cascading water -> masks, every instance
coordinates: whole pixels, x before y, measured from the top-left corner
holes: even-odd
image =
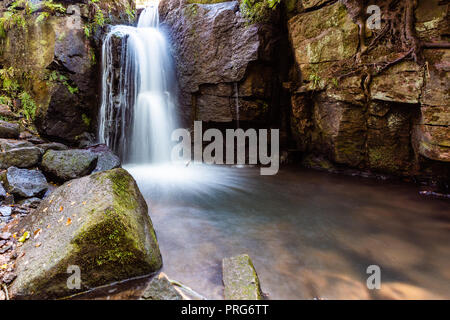
[[[141,14],[137,27],[121,25],[113,27],[106,37],[103,46],[103,94],[99,120],[99,141],[107,145],[119,154],[124,162],[138,164],[167,162],[170,158],[171,143],[170,135],[174,127],[172,94],[173,73],[168,44],[163,34],[159,29],[158,5],[154,4],[146,8]]]

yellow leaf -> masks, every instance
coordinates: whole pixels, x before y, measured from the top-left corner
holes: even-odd
[[[18,241],[22,243],[26,241],[30,236],[30,234],[27,230],[26,232],[24,232],[22,236]]]
[[[7,269],[8,265],[7,264],[3,264],[1,267],[1,269]]]
[[[70,225],[72,222],[72,221],[69,217],[66,222],[66,226]]]
[[[43,212],[46,212],[48,209],[48,207],[47,207],[43,209]]]
[[[37,248],[41,246],[41,245],[40,241],[39,243],[36,243],[35,246]]]
[[[63,206],[60,206],[59,211],[62,212],[63,210]]]

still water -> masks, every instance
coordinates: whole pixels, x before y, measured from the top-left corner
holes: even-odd
[[[223,287],[221,277],[221,261],[225,257],[246,253],[250,255],[260,278],[263,292],[271,299],[375,299],[380,298],[415,299],[450,298],[450,201],[420,197],[416,186],[398,182],[383,182],[353,177],[348,177],[294,168],[283,169],[275,176],[260,176],[258,168],[239,168],[190,165],[192,166],[130,166],[126,167],[135,178],[149,205],[149,212],[155,228],[164,262],[163,272],[188,286],[210,299],[223,299]],[[368,290],[366,268],[374,264],[381,267],[381,290]]]

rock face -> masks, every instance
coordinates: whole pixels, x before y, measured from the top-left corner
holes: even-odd
[[[64,181],[81,177],[90,174],[96,166],[97,162],[97,155],[87,150],[66,150],[60,151],[52,150],[48,150],[43,157],[41,165],[43,170],[58,179]]]
[[[225,287],[224,292],[225,300],[261,300],[263,299],[258,277],[249,256],[244,254],[239,256],[223,259],[222,269],[223,267],[223,282]]]
[[[178,77],[180,92],[180,111],[187,121],[197,120],[226,123],[237,119],[236,104],[240,105],[239,119],[243,121],[266,122],[269,114],[269,105],[272,98],[273,52],[275,43],[274,36],[277,31],[273,24],[252,24],[242,17],[237,1],[214,3],[215,1],[197,1],[210,4],[201,4],[194,1],[162,0],[159,5],[161,27],[167,31],[172,44]]]
[[[17,299],[36,299],[62,297],[84,290],[116,281],[153,273],[161,267],[162,262],[155,233],[147,211],[147,206],[133,178],[123,168],[95,174],[66,183],[54,191],[51,196],[42,202],[35,213],[24,218],[18,227],[34,233],[24,244],[22,248],[26,254],[17,259],[17,277],[10,289],[11,295]],[[69,266],[79,266],[81,281],[80,289],[68,289],[68,278],[72,275],[68,271]]]
[[[19,169],[15,167],[10,167],[7,171],[6,175],[5,184],[8,192],[18,196],[28,198],[40,195],[47,190],[48,185],[45,177],[40,171],[36,170]]]
[[[58,1],[65,7],[64,12],[50,14],[47,18],[37,21],[44,7],[42,1],[37,4],[40,9],[33,13],[25,16],[26,28],[16,27],[7,30],[5,38],[0,40],[0,65],[5,68],[11,67],[19,74],[27,74],[27,82],[23,83],[18,79],[23,91],[27,92],[36,104],[35,116],[37,128],[42,135],[74,143],[82,133],[94,130],[93,121],[97,115],[99,94],[98,80],[100,55],[100,43],[96,43],[96,37],[100,37],[103,21],[113,23],[129,23],[130,19],[126,12],[131,12],[134,8],[134,1],[128,0],[101,0],[93,2],[77,0],[73,1]],[[85,33],[87,29],[91,30],[88,38]],[[93,23],[97,16],[98,23]],[[2,131],[0,124],[0,137]],[[20,9],[17,14],[22,14]]]
[[[15,148],[0,152],[0,168],[5,169],[14,166],[22,168],[29,168],[37,165],[40,160],[42,153],[41,149],[37,147],[22,147],[20,148]]]
[[[299,149],[305,153],[324,156],[336,165],[396,175],[446,180],[450,180],[450,121],[448,115],[450,111],[448,84],[449,49],[427,49],[423,51],[424,63],[420,64],[407,59],[399,62],[370,77],[365,72],[357,73],[363,65],[368,66],[387,61],[393,61],[402,55],[397,46],[381,41],[362,53],[358,26],[352,18],[355,13],[349,12],[341,1],[305,1],[300,1],[302,7],[288,21],[290,43],[295,52],[296,71],[301,75],[291,83],[292,105],[291,130]],[[445,16],[449,5],[438,1],[419,0],[415,13],[417,37],[424,41],[447,41]],[[380,32],[367,29],[363,41],[366,48]]]

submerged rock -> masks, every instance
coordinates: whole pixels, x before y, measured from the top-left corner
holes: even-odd
[[[18,138],[20,134],[19,127],[20,126],[16,123],[13,123],[1,120],[0,121],[0,138]]]
[[[142,295],[141,299],[144,300],[184,300],[180,293],[176,290],[170,281],[164,273],[160,273],[159,275],[154,277],[150,282]]]
[[[0,169],[6,169],[12,166],[23,168],[27,168],[35,166],[39,163],[42,153],[41,149],[34,147],[23,147],[19,148],[11,149],[0,153]]]
[[[43,155],[42,165],[42,169],[56,178],[60,180],[65,181],[81,177],[89,174],[96,167],[97,161],[97,155],[86,150],[65,150],[61,151],[49,150]]]
[[[33,170],[21,169],[15,167],[11,167],[7,170],[5,182],[8,192],[20,197],[24,197],[28,198],[40,195],[46,191],[48,186],[47,181],[45,177],[41,172],[37,170]]]
[[[237,256],[223,259],[222,268],[223,266],[223,282],[225,287],[224,294],[226,300],[262,300],[263,298],[259,282],[259,279],[249,256],[245,254]]]
[[[33,214],[26,217],[17,225],[17,230],[39,231],[39,238],[31,237],[21,248],[26,255],[18,255],[16,272],[18,276],[10,288],[11,295],[17,299],[36,299],[62,297],[112,282],[153,273],[162,267],[162,261],[155,233],[148,212],[147,205],[134,180],[128,172],[122,169],[116,169],[109,171],[95,174],[68,182],[58,188],[46,199],[41,204]],[[80,270],[80,288],[68,287],[68,278],[74,273],[67,273],[70,266],[74,270]]]

